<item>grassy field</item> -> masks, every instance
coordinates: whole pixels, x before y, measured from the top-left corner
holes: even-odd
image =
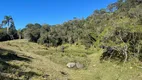
[[[29,42],[26,40],[14,40],[12,41],[0,42],[0,72],[1,70],[0,76],[0,80],[142,80],[142,63],[136,60],[137,59],[132,60],[127,63],[123,64],[122,63],[106,61],[102,63],[100,63],[99,59],[101,55],[102,51],[103,50],[99,50],[92,48],[86,50],[84,46],[80,45],[73,45],[65,44],[65,53],[61,52],[61,46],[57,47],[50,47],[48,48],[42,45],[41,45],[34,43]],[[66,65],[69,62],[79,62],[85,65],[86,66],[82,69],[75,69],[77,68],[71,69],[67,68]]]

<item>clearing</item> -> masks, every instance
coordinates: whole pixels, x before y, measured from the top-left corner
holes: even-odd
[[[0,72],[1,70],[0,76],[0,80],[142,80],[142,73],[141,62],[137,61],[138,60],[130,61],[126,64],[122,64],[117,62],[112,62],[108,61],[101,63],[100,63],[99,59],[102,52],[102,50],[98,50],[93,48],[87,49],[85,49],[85,47],[81,45],[73,45],[65,44],[65,53],[61,52],[61,46],[57,47],[50,47],[48,48],[42,45],[37,44],[35,43],[29,42],[26,40],[14,40],[12,41],[0,42]],[[69,62],[79,62],[85,65],[86,66],[82,69],[75,69],[77,68],[70,69],[65,66]]]

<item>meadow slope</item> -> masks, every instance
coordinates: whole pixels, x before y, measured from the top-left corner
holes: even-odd
[[[35,43],[29,42],[26,40],[14,40],[12,41],[0,42],[0,65],[1,71],[0,76],[0,80],[141,80],[142,78],[142,73],[141,62],[137,61],[138,60],[127,62],[129,63],[123,64],[116,62],[114,62],[106,61],[102,63],[101,64],[99,59],[101,55],[102,51],[102,50],[92,48],[85,50],[85,47],[81,45],[71,45],[67,44],[63,45],[66,46],[65,51],[64,53],[60,51],[61,46],[57,47],[50,47],[48,48],[42,45],[37,44]],[[77,68],[72,69],[68,69],[65,65],[69,62],[79,62],[85,65],[86,66],[82,69],[75,69]]]

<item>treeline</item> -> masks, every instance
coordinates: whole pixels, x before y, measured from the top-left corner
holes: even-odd
[[[76,43],[77,45],[78,43],[84,45],[88,48],[91,46],[95,48],[102,48],[106,50],[103,54],[101,58],[101,60],[108,59],[115,59],[126,62],[126,61],[132,57],[136,57],[140,60],[142,56],[142,40],[141,36],[142,32],[142,5],[142,1],[140,0],[119,0],[116,2],[111,4],[105,9],[95,10],[94,13],[87,18],[85,19],[81,19],[75,18],[72,20],[62,23],[64,24],[54,25],[49,25],[47,24],[41,25],[37,23],[35,24],[27,24],[25,28],[17,31],[19,38],[29,39],[27,40],[41,44],[45,44],[48,46],[58,46],[67,43],[72,44]]]
[[[64,23],[60,25],[52,25],[52,26],[47,24],[41,25],[37,23],[35,24],[29,24],[22,30],[23,34],[23,38],[28,39],[30,41],[36,42],[40,44],[47,44],[51,46],[56,46],[61,45],[65,43],[69,43],[72,44],[80,40],[84,39],[84,37],[85,37],[83,33],[84,33],[83,28],[84,22],[85,20],[74,19],[74,20],[69,21]]]

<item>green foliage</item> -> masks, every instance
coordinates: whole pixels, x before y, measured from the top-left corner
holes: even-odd
[[[24,38],[29,40],[30,41],[37,42],[40,36],[40,31],[41,25],[36,23],[37,24],[29,24],[27,25],[25,30],[24,31]]]
[[[74,44],[80,44],[85,45],[87,49],[92,46],[98,49],[102,46],[104,46],[107,52],[102,53],[109,58],[116,58],[125,61],[127,61],[132,54],[142,53],[141,52],[140,45],[139,41],[141,41],[141,36],[140,36],[142,31],[141,27],[142,21],[142,12],[141,8],[142,6],[141,1],[135,0],[118,0],[118,1],[109,5],[108,5],[107,9],[105,9],[95,10],[94,13],[85,19],[81,19],[75,18],[72,20],[67,21],[62,24],[54,25],[50,25],[44,24],[46,25],[34,24],[28,24],[25,29],[22,30],[23,35],[24,33],[24,38],[29,40],[30,41],[37,42],[41,44],[47,44],[51,46],[56,46],[62,45],[67,43]],[[109,47],[110,47],[114,53],[113,56],[111,52],[107,51],[108,46]]]
[[[7,35],[9,32],[9,27],[12,25],[14,25],[14,22],[12,17],[10,16],[4,16],[4,20],[2,21],[2,25],[7,25]]]

